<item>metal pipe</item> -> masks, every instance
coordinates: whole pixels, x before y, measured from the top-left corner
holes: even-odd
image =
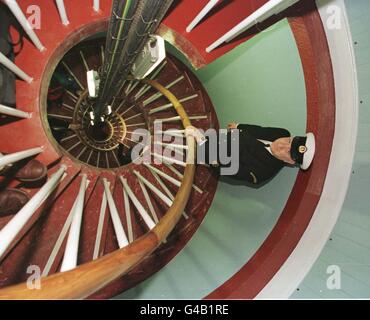
[[[126,179],[123,179],[120,175],[120,180],[123,186],[129,197],[133,203],[149,229],[153,229],[155,227],[155,223],[154,222],[146,211],[145,209],[132,191],[128,184]]]
[[[76,199],[76,203],[74,207],[73,217],[70,228],[66,246],[63,261],[61,267],[61,272],[64,272],[73,269],[77,266],[78,252],[83,211],[84,208],[85,194],[88,183],[86,174],[83,174],[78,195]]]
[[[64,25],[68,25],[69,23],[69,22],[66,11],[65,5],[63,0],[56,0],[57,7],[61,18],[61,20]]]
[[[58,185],[61,180],[66,169],[66,165],[62,165],[60,168],[49,180],[25,205],[3,228],[0,232],[0,259],[6,251],[18,234],[31,218],[32,216]]]
[[[265,4],[254,12],[249,16],[221,37],[208,47],[206,48],[206,52],[211,52],[225,42],[229,42],[230,41],[242,33],[246,31],[258,23],[262,22],[272,16],[284,10],[300,0],[270,0]]]
[[[113,198],[111,192],[109,188],[108,182],[106,178],[103,179],[104,188],[107,199],[110,212],[114,228],[118,243],[120,248],[122,248],[128,245],[129,243],[127,237],[123,228],[121,220]]]
[[[3,54],[0,51],[0,63],[15,74],[21,79],[29,83],[33,82],[33,78],[28,75]]]
[[[12,12],[27,34],[36,47],[41,51],[45,51],[45,47],[42,44],[25,16],[20,8],[18,4],[15,0],[4,0],[4,2],[9,8]]]
[[[210,0],[208,3],[199,13],[194,19],[188,26],[186,29],[187,33],[190,33],[195,26],[211,11],[213,7],[215,7],[219,0]]]
[[[28,119],[32,117],[32,113],[30,113],[15,109],[15,108],[8,107],[1,104],[0,105],[0,113],[11,116]]]
[[[17,152],[10,154],[5,155],[0,158],[0,168],[14,163],[21,160],[25,159],[43,152],[43,147],[37,147],[35,148],[29,149],[22,151]]]

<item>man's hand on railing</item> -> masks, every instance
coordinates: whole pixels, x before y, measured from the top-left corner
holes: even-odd
[[[202,145],[206,140],[205,135],[198,129],[193,126],[190,126],[186,128],[185,132],[188,137],[188,135],[193,137],[195,137],[194,138],[198,144],[198,145]]]
[[[237,129],[238,125],[238,124],[233,122],[228,124],[228,128],[229,130],[236,129]]]

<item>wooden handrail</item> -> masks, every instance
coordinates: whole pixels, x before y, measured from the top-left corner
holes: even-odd
[[[188,147],[187,162],[182,183],[176,195],[172,205],[165,215],[153,229],[127,246],[121,249],[106,255],[96,260],[83,264],[72,270],[67,272],[58,273],[41,279],[41,289],[29,289],[25,283],[7,287],[0,290],[0,299],[81,299],[89,296],[131,270],[147,256],[151,254],[166,238],[176,225],[182,214],[188,201],[192,188],[195,172],[195,142],[192,135],[186,132],[186,136]],[[191,127],[191,123],[188,116],[180,102],[170,91],[154,80],[143,80],[143,82],[152,86],[162,93],[173,104],[181,119],[183,125],[185,129]]]

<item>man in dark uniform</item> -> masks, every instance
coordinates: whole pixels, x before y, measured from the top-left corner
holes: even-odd
[[[218,135],[218,146],[222,143],[227,143],[227,152],[229,155],[233,152],[231,141],[233,138],[232,130],[238,130],[239,136],[239,165],[236,173],[232,177],[258,187],[263,185],[270,180],[285,166],[299,166],[304,170],[308,169],[313,159],[315,151],[315,139],[313,134],[309,132],[306,136],[298,137],[292,137],[288,130],[280,128],[263,127],[255,125],[230,123],[228,129],[227,135],[222,138]],[[223,163],[220,159],[220,152],[218,147],[218,161],[211,161],[209,154],[209,139],[204,143],[205,153],[205,162],[211,165],[223,168],[230,166],[228,163]],[[200,151],[202,147],[198,147],[198,152]]]

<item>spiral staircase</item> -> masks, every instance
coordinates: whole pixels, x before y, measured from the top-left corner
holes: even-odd
[[[27,36],[16,22],[11,30],[12,39],[19,39],[15,64],[22,72],[17,82],[17,115],[4,117],[0,121],[0,152],[18,159],[35,157],[48,167],[48,179],[41,184],[21,184],[11,177],[1,177],[2,187],[18,187],[30,194],[31,200],[17,215],[0,217],[0,298],[109,298],[133,287],[162,268],[185,246],[202,222],[216,193],[218,175],[208,167],[192,164],[196,144],[185,128],[192,126],[204,129],[219,128],[216,112],[203,85],[185,64],[170,54],[144,81],[128,79],[112,101],[112,112],[103,126],[91,129],[89,117],[93,107],[87,93],[86,70],[100,68],[105,58],[105,36],[111,11],[111,1],[65,0],[65,16],[62,20],[54,1],[35,1],[25,0],[18,3],[23,13],[34,3],[41,9],[41,30],[36,30],[39,42]],[[181,51],[194,68],[202,68],[281,19],[287,17],[297,43],[305,76],[307,95],[307,129],[320,136],[315,162],[308,172],[300,172],[280,219],[258,251],[232,278],[210,294],[207,298],[254,298],[281,268],[303,236],[319,203],[328,169],[335,128],[335,95],[333,73],[327,41],[315,2],[303,0],[288,8],[284,8],[240,34],[233,40],[210,48],[213,44],[238,23],[267,4],[267,0],[207,1],[175,1],[156,32]],[[172,161],[161,153],[169,144],[152,141],[151,158],[162,160],[162,164],[135,164],[121,156],[141,142],[136,139],[134,129],[147,129],[153,134],[158,123],[174,137],[183,141],[182,145],[172,145],[172,153],[178,160]],[[37,266],[42,272],[41,290],[29,290],[29,266]],[[193,18],[208,4],[214,4],[193,29],[186,31]],[[56,88],[54,80],[60,76],[73,85]],[[57,99],[51,98],[56,89],[59,93]]]

